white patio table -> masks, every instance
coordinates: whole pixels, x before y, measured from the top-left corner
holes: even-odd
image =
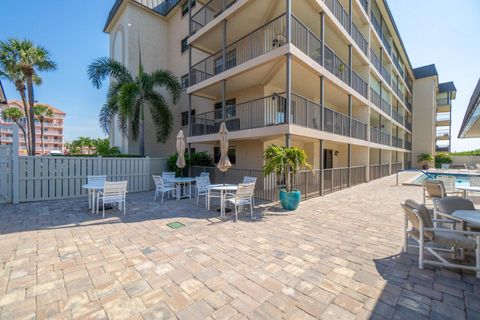
[[[480,192],[480,187],[474,186],[456,186],[455,188],[463,191],[463,197],[465,198],[467,197],[467,193],[468,191],[473,192]]]
[[[95,209],[96,203],[95,198],[96,200],[96,192],[99,191],[103,190],[104,186],[104,183],[94,182],[93,182],[82,185],[82,188],[88,190],[86,191],[92,191],[90,197],[89,195],[88,200],[89,210],[91,207],[92,213],[95,213]],[[90,196],[90,192],[89,193]]]
[[[176,177],[178,178],[166,179],[165,180],[170,183],[174,183],[176,186],[176,195],[178,201],[182,198],[187,198],[191,199],[191,183],[196,180],[194,178],[186,177]]]
[[[229,192],[233,192],[238,190],[238,185],[228,184],[214,184],[207,187],[208,189],[208,198],[210,195],[210,191],[220,191],[220,206],[221,204],[220,211],[220,215],[221,217],[225,217],[225,202],[224,204],[225,193],[229,191]]]
[[[465,230],[465,223],[478,227],[480,227],[480,210],[457,210],[452,213],[452,217],[453,217],[461,221],[462,225],[462,230]]]

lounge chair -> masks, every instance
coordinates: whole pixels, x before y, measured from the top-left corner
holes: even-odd
[[[442,267],[463,269],[475,271],[477,278],[480,278],[480,232],[463,231],[441,228],[435,228],[432,224],[436,222],[449,223],[455,223],[451,220],[431,219],[428,209],[424,206],[412,200],[407,200],[402,206],[405,212],[404,221],[404,252],[407,252],[409,247],[409,238],[413,239],[417,242],[419,250],[419,268],[423,269],[425,264]],[[451,253],[455,257],[458,250],[462,252],[465,250],[474,250],[476,258],[475,265],[468,265],[460,264],[448,261],[441,253]],[[425,259],[425,250],[432,254],[437,260],[431,260]]]

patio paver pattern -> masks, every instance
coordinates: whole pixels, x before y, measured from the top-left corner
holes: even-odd
[[[153,202],[153,193],[129,194],[127,198],[127,217],[115,212],[105,219],[89,214],[86,199],[63,200],[0,206],[0,319],[11,319],[272,319],[480,319],[480,281],[471,274],[432,268],[419,270],[414,249],[408,254],[401,254],[403,217],[399,203],[408,198],[421,199],[421,188],[394,185],[396,178],[392,176],[302,203],[297,211],[287,215],[266,215],[270,209],[256,209],[257,219],[251,221],[245,213],[238,222],[218,220],[216,212],[207,212],[190,200]],[[186,225],[176,231],[165,224],[178,221]],[[404,173],[400,176],[404,180],[412,174]]]

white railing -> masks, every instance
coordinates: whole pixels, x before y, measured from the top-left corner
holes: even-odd
[[[158,174],[166,170],[166,158],[121,158],[87,157],[26,156],[19,158],[19,202],[60,199],[85,196],[86,192],[81,186],[87,182],[87,175],[106,175],[109,181],[128,180],[128,192],[148,191],[152,188],[151,174]]]

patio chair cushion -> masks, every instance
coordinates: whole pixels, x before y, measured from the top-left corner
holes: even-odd
[[[413,200],[409,199],[405,201],[403,207],[405,212],[409,220],[416,232],[417,237],[418,235],[418,231],[420,227],[420,222],[418,218],[421,219],[425,228],[433,228],[433,222],[431,218],[431,212],[428,208],[421,204]],[[424,235],[427,240],[432,240],[434,236],[433,232],[427,230]],[[416,210],[418,214],[418,217],[413,211]]]
[[[445,231],[435,231],[432,241],[436,243],[445,245],[449,247],[454,247],[466,249],[476,249],[476,243],[475,239],[469,238],[462,234]]]
[[[444,198],[437,200],[436,205],[437,203],[438,210],[442,213],[449,214],[451,215],[454,211],[459,210],[475,210],[475,208],[473,202],[467,199],[466,199],[459,197],[446,197],[448,198]]]

